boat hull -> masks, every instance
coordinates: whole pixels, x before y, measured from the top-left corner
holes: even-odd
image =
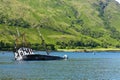
[[[29,61],[33,61],[42,60],[40,61],[45,60],[61,60],[65,58],[57,56],[47,55],[35,54],[31,54],[29,55],[24,55],[22,58],[22,60]]]

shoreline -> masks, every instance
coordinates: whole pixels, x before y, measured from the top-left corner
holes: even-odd
[[[120,48],[99,48],[89,49],[85,48],[87,49],[61,49],[53,50],[51,51],[64,52],[120,52]],[[0,52],[9,51],[13,52],[14,51],[8,50],[0,50]],[[41,51],[39,50],[33,50],[36,51]]]
[[[120,52],[120,48],[98,48],[96,49],[57,49],[57,51],[66,52],[110,52],[111,51],[116,52]]]

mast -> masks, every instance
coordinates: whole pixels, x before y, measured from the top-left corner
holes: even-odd
[[[15,47],[17,50],[18,45],[18,41],[22,41],[22,46],[25,47],[26,45],[25,33],[20,34],[19,30],[18,29],[17,27],[16,29],[17,35],[14,37],[16,37],[15,41],[14,45],[15,43]]]
[[[16,28],[17,32],[17,37],[19,37],[20,36],[20,32],[19,32],[18,28]]]
[[[20,34],[18,28],[16,27],[17,36],[16,34],[15,38],[16,38],[14,43],[14,47],[15,51],[17,51],[18,43],[18,37],[20,37]]]
[[[44,38],[43,38],[41,33],[38,27],[38,32],[40,37],[42,41],[42,43],[46,51],[47,55],[49,55],[49,52],[48,52],[46,44]]]
[[[25,33],[24,33],[21,35],[22,39],[22,46],[25,47],[27,46],[26,41],[26,40],[25,36],[26,38]]]

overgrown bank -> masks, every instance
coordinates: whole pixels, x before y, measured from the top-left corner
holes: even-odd
[[[120,4],[118,3],[114,0],[91,0],[93,1],[87,0],[51,0],[53,1],[45,0],[36,0],[32,1],[26,0],[12,0],[14,1],[8,0],[0,0],[0,42],[1,42],[0,46],[0,50],[12,50],[14,46],[15,35],[17,34],[16,29],[17,27],[21,34],[21,36],[24,32],[26,35],[26,40],[29,44],[30,47],[36,50],[43,50],[41,42],[39,38],[39,36],[36,30],[39,26],[41,32],[44,37],[49,49],[51,50],[64,49],[81,49],[108,48],[120,48],[120,26],[119,28],[120,22],[119,24],[120,18]]]
[[[118,47],[114,48],[100,47],[94,47],[96,46],[92,47],[91,46],[90,44],[88,48],[88,46],[84,47],[86,46],[77,46],[79,45],[75,46],[77,45],[67,46],[67,43],[65,47],[65,44],[62,43],[61,47],[60,45],[57,45],[57,49],[56,46],[53,44],[46,44],[47,50],[50,51],[63,51],[67,52],[65,51],[70,52],[68,51],[73,52],[93,52],[98,51],[96,52],[103,51],[120,51],[120,48]],[[14,44],[6,43],[5,43],[1,41],[0,44],[0,51],[14,51],[14,46],[15,48]],[[26,44],[28,45],[23,47],[28,47],[33,49],[34,50],[45,51],[45,49],[42,44],[41,44],[35,43],[37,44]],[[18,48],[23,45],[21,44],[19,44]]]

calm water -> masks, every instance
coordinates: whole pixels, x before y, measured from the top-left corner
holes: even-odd
[[[66,54],[70,57],[69,58],[68,60],[54,61],[14,61],[14,57],[12,52],[0,52],[0,80],[120,80],[120,52],[98,52],[92,53],[72,52],[51,52],[51,55],[57,55],[62,56]],[[39,52],[34,52],[37,53],[41,53]]]

